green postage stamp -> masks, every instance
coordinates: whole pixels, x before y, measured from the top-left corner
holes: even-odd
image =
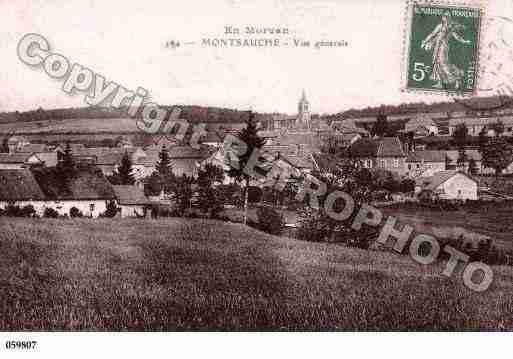
[[[484,10],[479,4],[474,5],[447,3],[422,2],[410,1],[407,8],[407,20],[408,26],[405,40],[407,47],[407,54],[405,66],[406,79],[405,89],[409,91],[425,91],[438,93],[462,95],[471,95],[475,92],[477,83],[479,59],[479,43]]]

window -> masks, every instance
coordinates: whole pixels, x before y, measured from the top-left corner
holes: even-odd
[[[370,159],[365,159],[363,162],[364,167],[367,168],[372,168],[372,160]]]
[[[386,166],[386,160],[379,160],[379,167],[381,168],[385,168]]]
[[[90,209],[90,212],[93,212],[95,208],[95,204],[91,204],[89,205]]]
[[[399,159],[394,159],[393,161],[395,169],[396,168],[400,167],[399,166]]]

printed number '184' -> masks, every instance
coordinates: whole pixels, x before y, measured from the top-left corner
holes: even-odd
[[[425,71],[425,67],[424,63],[415,62],[414,66],[413,79],[414,80],[419,82],[424,80],[426,74]]]

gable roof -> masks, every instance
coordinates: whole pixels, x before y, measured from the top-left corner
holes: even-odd
[[[46,152],[48,149],[46,144],[38,143],[34,143],[30,144],[27,144],[22,147],[18,152],[28,153],[39,152]]]
[[[112,187],[118,200],[119,204],[124,205],[141,205],[148,204],[149,200],[144,194],[144,190],[136,186],[130,185],[116,185]]]
[[[29,169],[17,169],[15,170],[0,170],[0,200],[5,201],[36,200],[44,200],[45,196],[43,192]]]
[[[68,182],[67,186],[63,186],[63,180],[58,171],[55,167],[49,167],[45,168],[38,168],[33,171],[33,175],[47,199],[58,200],[108,200],[115,199],[115,195],[112,186],[105,177],[100,170],[93,168],[85,168],[78,170],[73,178]]]
[[[350,147],[350,152],[352,156],[359,157],[406,157],[402,147],[401,143],[397,137],[384,137],[377,139],[363,138],[359,139],[353,143]]]
[[[58,159],[57,152],[41,152],[37,153],[34,153],[35,156],[48,167],[52,167],[57,165]]]
[[[482,160],[482,156],[478,149],[467,149],[466,148],[465,153],[467,157],[467,160],[473,159],[478,162]],[[456,162],[458,160],[459,156],[459,151],[457,150],[447,150],[445,152],[447,156],[452,162]]]
[[[419,150],[421,151],[416,151],[408,153],[407,162],[445,162],[445,158],[446,154],[445,151],[433,150]]]
[[[441,171],[436,173],[430,177],[424,178],[417,183],[425,189],[433,191],[445,182],[456,175],[460,174],[470,179],[475,182],[476,181],[465,173],[457,170],[448,170],[446,171]]]
[[[416,130],[420,127],[428,128],[431,127],[437,127],[436,123],[429,117],[423,114],[422,114],[408,121],[405,125],[405,131],[408,132],[412,132]]]

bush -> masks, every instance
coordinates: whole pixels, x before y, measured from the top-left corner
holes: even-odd
[[[115,201],[112,200],[107,203],[106,210],[101,216],[110,218],[115,217],[118,212],[118,208],[115,202]]]
[[[55,209],[51,208],[45,208],[44,212],[43,217],[48,218],[58,218],[59,214],[58,213]]]
[[[77,208],[76,207],[72,207],[69,212],[69,216],[72,218],[78,218],[83,217],[83,213]]]
[[[308,208],[306,208],[303,213],[300,220],[296,234],[296,238],[300,240],[319,242],[325,241],[330,233],[325,221],[322,220],[322,216],[315,211]]]
[[[265,206],[258,208],[257,213],[258,222],[257,223],[257,228],[267,233],[275,235],[280,235],[283,231],[285,223],[284,222],[283,215],[271,207]]]
[[[1,214],[6,216],[13,217],[32,217],[36,216],[36,212],[33,206],[29,205],[22,207],[12,204],[8,204]]]
[[[248,202],[251,203],[257,203],[261,201],[262,197],[262,190],[258,187],[254,186],[250,186],[248,189]]]

